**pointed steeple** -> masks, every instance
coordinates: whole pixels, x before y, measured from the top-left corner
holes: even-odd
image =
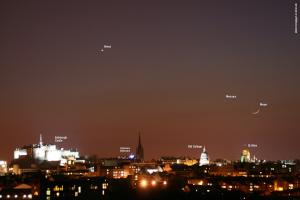
[[[138,146],[136,150],[136,157],[138,161],[143,162],[144,162],[144,153],[143,148],[141,143],[141,139],[140,132],[139,133],[139,141]]]
[[[205,146],[204,145],[203,152],[206,152]]]

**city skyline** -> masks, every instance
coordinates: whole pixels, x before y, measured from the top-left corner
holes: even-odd
[[[26,154],[22,154],[20,150],[22,149],[26,150],[28,148],[35,148],[40,149],[40,147],[46,147],[51,149],[51,147],[58,148],[57,150],[59,151],[63,150],[68,151],[72,150],[77,153],[76,158],[79,158],[79,154],[81,158],[85,158],[85,156],[93,156],[97,155],[98,159],[103,159],[116,158],[124,156],[128,158],[133,155],[134,155],[138,162],[148,162],[154,159],[158,160],[164,157],[184,158],[188,158],[195,159],[201,161],[201,155],[205,152],[206,147],[201,145],[188,145],[188,149],[192,149],[197,152],[201,151],[198,156],[184,155],[161,155],[157,158],[151,158],[147,160],[143,160],[143,146],[141,140],[140,131],[139,134],[138,144],[134,147],[130,146],[126,147],[120,147],[119,151],[114,154],[108,155],[112,152],[107,152],[109,154],[105,156],[100,154],[80,155],[76,147],[70,148],[70,150],[66,150],[63,144],[63,140],[56,142],[56,138],[68,138],[65,136],[55,136],[55,142],[51,141],[47,143],[43,143],[42,134],[40,134],[40,141],[35,143],[25,144],[22,146],[15,148],[14,158],[21,156],[23,156]],[[250,151],[259,146],[256,144],[243,144],[241,151],[236,153],[237,157],[231,162],[239,161],[241,162],[245,150],[250,153],[252,152],[251,157],[249,153],[248,162],[252,161],[259,162],[272,161],[270,160],[266,160],[262,158],[256,158],[258,157],[252,154],[257,151]],[[210,162],[214,161],[218,159],[223,159],[228,160],[226,156],[212,159],[208,158]],[[282,160],[287,160],[289,159],[280,159]],[[141,151],[142,148],[142,153],[138,153]],[[290,160],[296,160],[296,158]],[[57,160],[58,158],[53,159]],[[45,159],[40,159],[43,160]],[[277,160],[272,160],[275,161]]]
[[[188,148],[188,144],[205,146],[211,160],[223,158],[233,160],[239,158],[244,145],[253,144],[249,151],[259,159],[270,160],[299,159],[300,120],[300,56],[299,33],[295,33],[295,4],[300,1],[228,1],[224,2],[184,1],[153,1],[149,2],[131,1],[106,2],[102,1],[69,1],[51,2],[19,1],[2,1],[0,5],[0,93],[0,131],[1,135],[0,160],[12,161],[14,148],[29,144],[38,143],[38,135],[43,133],[44,141],[55,142],[55,136],[66,136],[65,141],[54,143],[61,148],[78,148],[81,156],[95,154],[105,157],[117,156],[120,152],[120,147],[130,147],[133,153],[138,145],[138,133],[141,132],[145,160],[157,159],[163,156],[187,156],[199,158],[204,148]]]

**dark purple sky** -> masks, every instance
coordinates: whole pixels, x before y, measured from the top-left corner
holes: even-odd
[[[101,157],[122,155],[119,151],[120,147],[130,147],[135,152],[140,130],[146,160],[166,155],[199,157],[203,149],[187,149],[188,145],[204,145],[211,159],[221,158],[234,159],[239,158],[244,144],[257,144],[259,147],[249,149],[251,154],[261,159],[271,160],[300,158],[299,152],[300,130],[300,33],[295,34],[295,2],[300,6],[300,1],[264,1],[259,0],[237,1],[130,1],[25,1],[0,1],[0,132],[1,136],[0,151],[0,160],[12,160],[14,148],[27,144],[38,143],[39,134],[43,133],[44,143],[54,142],[54,136],[68,136],[64,143],[56,143],[58,147],[71,148],[78,148],[80,155],[97,154]],[[257,115],[250,114],[260,108],[259,103],[267,103],[267,107],[262,107]],[[237,99],[226,99],[225,95],[236,95]],[[104,45],[111,45],[113,48],[102,51]]]

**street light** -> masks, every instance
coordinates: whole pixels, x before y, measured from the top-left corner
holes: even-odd
[[[146,186],[147,184],[146,180],[143,180],[142,182],[142,186]]]

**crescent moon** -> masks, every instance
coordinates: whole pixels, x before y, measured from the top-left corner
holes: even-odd
[[[259,107],[258,111],[251,113],[254,114],[258,114],[260,112],[260,108]]]

